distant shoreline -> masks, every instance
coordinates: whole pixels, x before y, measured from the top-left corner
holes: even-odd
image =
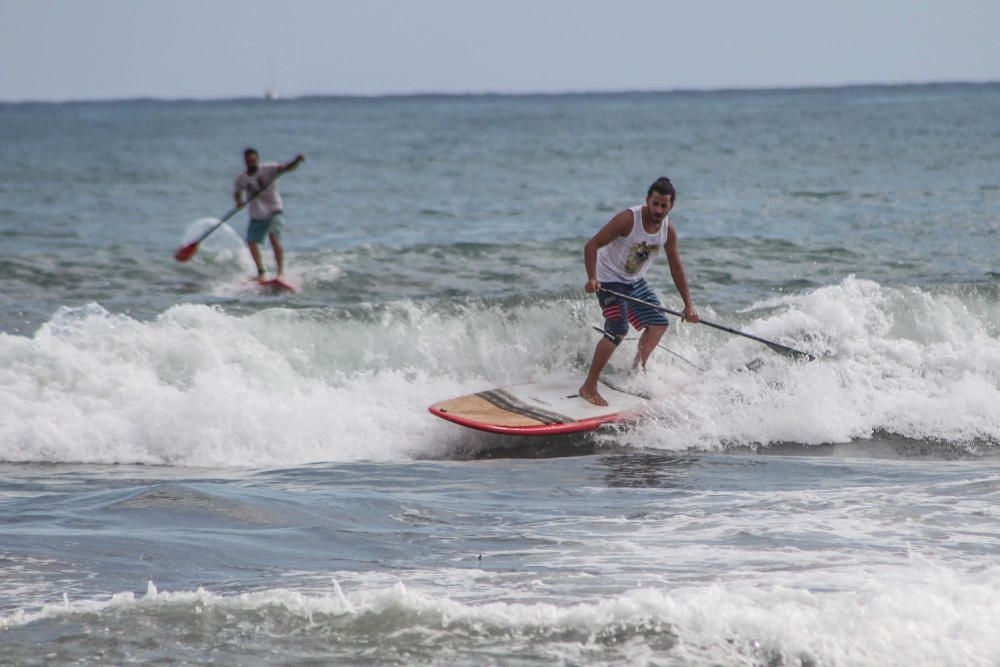
[[[364,94],[356,93],[307,93],[269,98],[263,94],[255,96],[207,97],[155,97],[91,98],[0,100],[0,105],[52,105],[75,104],[130,103],[182,103],[257,102],[264,104],[278,104],[299,101],[342,100],[368,100],[431,99],[600,97],[635,95],[719,95],[738,93],[772,93],[841,91],[848,90],[894,90],[948,88],[986,88],[1000,86],[1000,80],[979,81],[958,80],[896,83],[852,83],[823,85],[747,87],[731,86],[697,88],[596,90],[536,91],[492,91],[448,92],[433,91],[419,92],[393,92]]]

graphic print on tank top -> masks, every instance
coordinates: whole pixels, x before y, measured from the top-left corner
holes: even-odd
[[[637,274],[652,254],[658,249],[657,245],[644,242],[640,242],[630,246],[624,268],[626,274],[631,275]]]

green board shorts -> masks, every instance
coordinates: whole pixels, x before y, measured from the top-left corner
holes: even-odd
[[[268,235],[273,234],[280,239],[284,223],[284,216],[283,212],[279,211],[264,219],[251,219],[247,230],[246,241],[263,244]]]

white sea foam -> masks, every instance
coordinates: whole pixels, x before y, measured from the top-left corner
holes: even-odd
[[[130,640],[142,646],[143,634],[158,626],[162,614],[185,630],[189,645],[200,632],[208,637],[249,624],[271,639],[302,632],[322,639],[331,655],[361,646],[392,650],[394,646],[444,655],[485,655],[497,644],[510,655],[523,651],[565,662],[584,660],[598,664],[619,664],[622,660],[642,656],[676,660],[684,664],[738,664],[935,665],[993,665],[1000,661],[1000,638],[992,627],[1000,608],[1000,567],[961,573],[917,560],[905,568],[868,572],[863,584],[847,592],[813,590],[779,584],[710,583],[669,588],[644,588],[576,603],[460,601],[434,589],[410,588],[402,582],[386,587],[344,591],[336,582],[328,593],[276,589],[225,596],[203,590],[161,593],[151,581],[144,596],[123,592],[105,600],[68,600],[32,612],[18,611],[0,619],[0,628],[9,630],[41,621],[84,614],[113,618],[116,626],[132,630]]]
[[[461,438],[462,429],[430,417],[425,407],[437,400],[498,385],[552,376],[574,380],[583,374],[596,338],[589,326],[599,316],[589,299],[513,305],[464,305],[403,302],[368,311],[266,309],[252,315],[233,315],[205,305],[178,305],[149,323],[110,313],[98,305],[61,310],[32,337],[0,335],[1,459],[9,461],[135,462],[209,466],[290,464],[314,461],[407,458],[415,454],[441,454]],[[659,351],[642,381],[659,398],[653,404],[654,419],[638,427],[627,440],[662,449],[712,449],[729,445],[844,442],[882,431],[967,445],[1000,443],[1000,344],[995,324],[1000,306],[986,298],[883,286],[851,278],[838,284],[760,304],[727,322],[755,334],[816,353],[818,361],[795,364],[757,343],[702,327],[678,324],[664,342],[706,370],[703,374]],[[634,343],[626,343],[613,362],[627,366]]]
[[[999,304],[974,298],[963,299],[949,294],[934,295],[916,288],[885,288],[875,283],[849,278],[840,284],[759,304],[755,308],[778,309],[746,327],[749,333],[814,351],[820,359],[811,363],[792,363],[749,340],[731,337],[712,351],[717,360],[705,375],[691,377],[684,390],[659,404],[660,421],[642,427],[642,435],[657,446],[677,449],[710,447],[727,444],[758,445],[780,442],[812,444],[845,442],[881,431],[921,440],[940,440],[966,445],[1000,443],[1000,343],[995,326]],[[765,362],[753,372],[732,372],[751,355]],[[664,383],[672,371],[659,367],[653,375]]]
[[[427,384],[421,371],[401,368],[371,369],[353,355],[364,355],[364,341],[341,342],[321,327],[295,324],[289,312],[271,311],[240,319],[203,306],[180,306],[152,323],[140,322],[93,307],[59,312],[32,340],[7,335],[0,342],[4,364],[2,390],[7,411],[0,422],[6,460],[171,463],[202,465],[230,465],[398,457],[410,450],[412,440],[401,436],[428,428],[416,387]],[[335,362],[344,359],[350,367],[316,367],[313,352],[322,361],[328,345],[343,347],[328,354]]]

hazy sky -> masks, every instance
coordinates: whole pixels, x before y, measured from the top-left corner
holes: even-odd
[[[757,87],[944,81],[1000,81],[1000,0],[768,0],[675,2],[671,0],[327,0],[0,0],[0,101],[146,97],[156,98],[258,96],[273,84],[280,95],[436,92],[499,92],[657,90],[684,88]]]

